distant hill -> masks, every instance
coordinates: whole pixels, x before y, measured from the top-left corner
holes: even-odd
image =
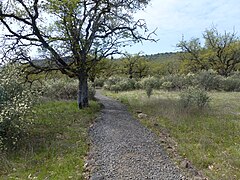
[[[151,61],[162,62],[178,61],[179,59],[179,52],[167,52],[165,53],[161,53],[149,55],[145,55],[144,57],[149,60]]]

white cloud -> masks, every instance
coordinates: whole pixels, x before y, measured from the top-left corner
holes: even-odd
[[[146,21],[150,30],[158,28],[157,33],[160,40],[157,45],[153,43],[152,48],[149,47],[152,46],[148,43],[148,47],[143,47],[140,49],[148,53],[158,53],[149,51],[158,49],[155,46],[159,46],[159,53],[163,49],[169,49],[169,51],[174,50],[174,45],[181,39],[182,33],[186,38],[195,37],[201,37],[201,35],[206,28],[210,28],[214,24],[221,31],[225,30],[232,31],[234,26],[240,34],[240,17],[239,19],[240,11],[240,7],[239,0],[199,0],[195,1],[191,0],[152,0],[151,5],[146,8],[144,12],[140,12],[134,17],[138,18],[144,18]]]

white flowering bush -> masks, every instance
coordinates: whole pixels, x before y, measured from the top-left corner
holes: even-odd
[[[5,67],[1,67],[0,72],[1,79],[0,80],[0,150],[5,150],[17,148],[19,140],[24,136],[25,131],[27,127],[32,121],[32,120],[28,114],[32,113],[31,108],[33,104],[36,95],[33,90],[29,88],[26,84],[24,84],[21,78],[22,72],[14,66],[9,66]]]

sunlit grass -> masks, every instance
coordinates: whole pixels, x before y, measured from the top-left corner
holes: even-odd
[[[179,96],[179,92],[171,92],[155,91],[149,99],[144,91],[133,91],[129,92],[121,92],[117,94],[108,92],[104,92],[108,95],[120,100],[128,105],[130,110],[136,115],[136,112],[142,111],[148,115],[148,118],[140,120],[144,125],[153,130],[157,135],[166,132],[177,142],[177,152],[183,157],[188,159],[210,179],[240,179],[240,98],[240,93],[234,92],[235,93],[215,92],[209,93],[211,100],[209,108],[203,109],[204,110],[193,109],[183,110],[178,102]]]
[[[34,123],[29,129],[29,136],[25,139],[21,148],[16,152],[7,154],[3,157],[0,158],[1,162],[0,173],[0,179],[54,179],[58,180],[65,179],[83,179],[83,172],[84,158],[89,149],[88,142],[89,144],[87,131],[101,107],[95,102],[90,102],[90,107],[79,111],[75,102],[65,101],[59,101],[57,102],[50,102],[44,103],[36,107],[36,115]]]

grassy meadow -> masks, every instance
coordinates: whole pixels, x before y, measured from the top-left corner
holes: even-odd
[[[23,139],[19,148],[13,152],[9,152],[0,156],[0,179],[19,179],[23,180],[28,179],[49,179],[54,180],[77,179],[83,179],[84,158],[89,150],[88,128],[95,118],[100,108],[99,103],[92,101],[90,103],[90,107],[82,110],[79,110],[75,101],[48,101],[36,106],[35,109],[36,113],[35,114],[34,123],[28,128],[28,136]]]
[[[152,96],[148,99],[145,91],[141,90],[137,90],[135,91],[123,92],[115,93],[107,91],[103,91],[107,95],[113,97],[128,105],[131,112],[137,117],[137,113],[140,112],[147,114],[147,118],[143,119],[140,119],[141,123],[159,135],[163,143],[173,146],[181,160],[175,157],[175,159],[180,165],[180,161],[185,158],[189,160],[191,164],[203,173],[203,175],[210,179],[223,180],[235,180],[240,179],[240,97],[240,92],[210,92],[209,95],[211,99],[209,106],[203,109],[191,108],[185,109],[180,106],[179,101],[179,92],[154,91]],[[168,136],[170,136],[170,140],[164,141]],[[170,150],[169,152],[170,156],[172,153]]]

